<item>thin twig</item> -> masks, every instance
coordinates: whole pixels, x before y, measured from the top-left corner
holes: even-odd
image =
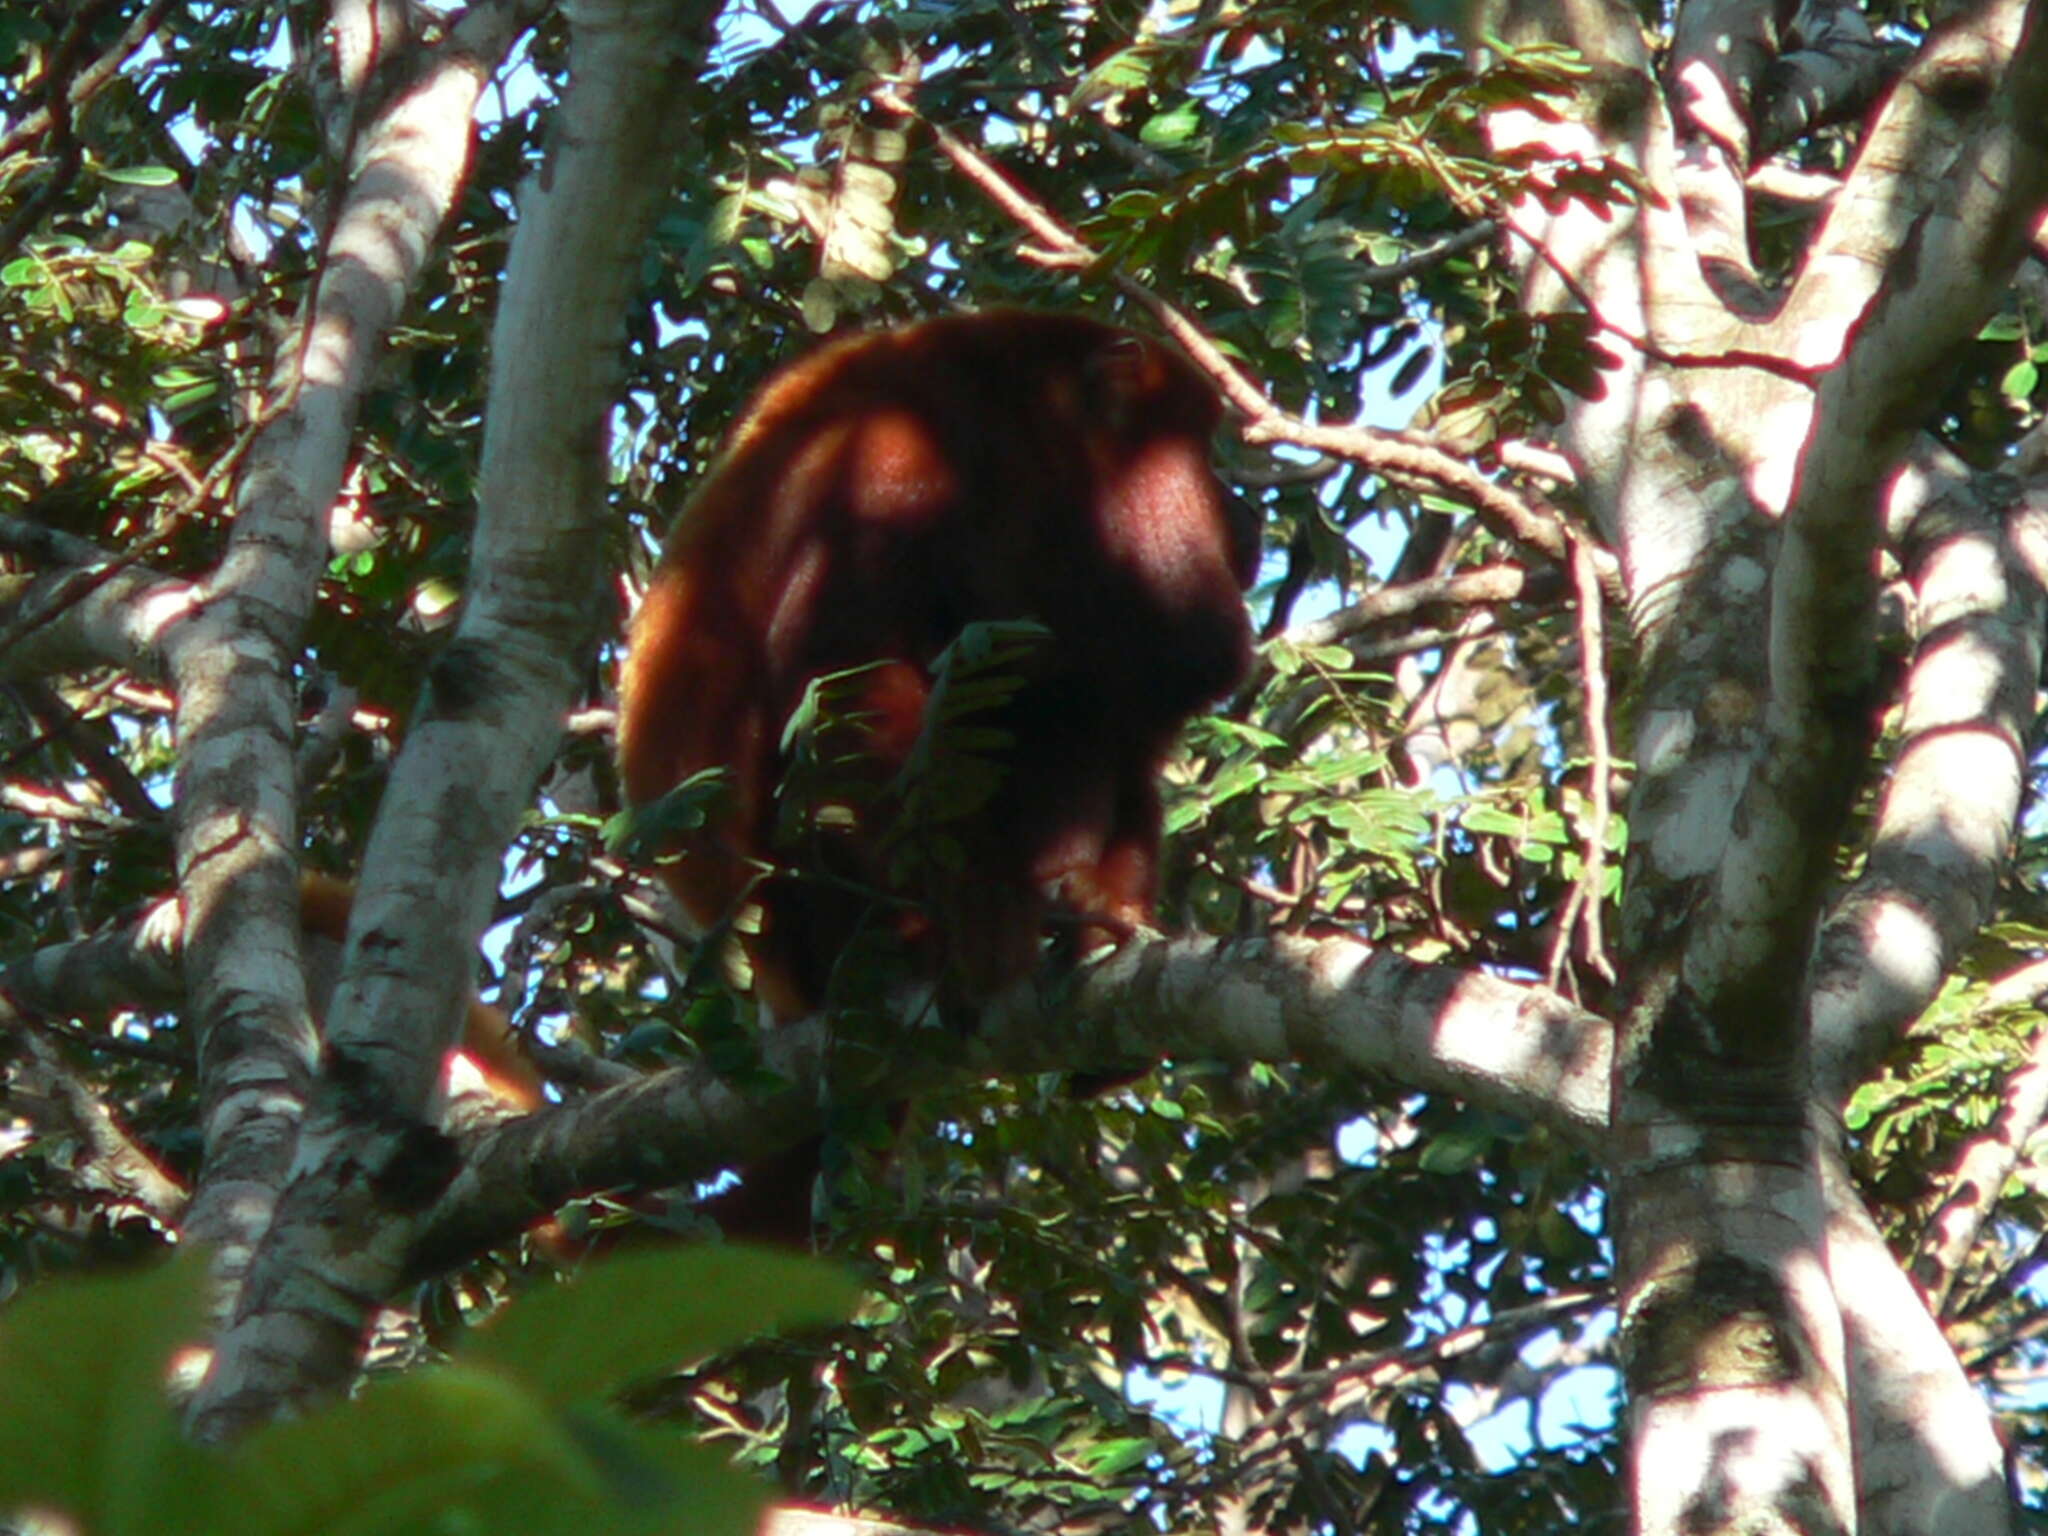
[[[121,812],[131,820],[146,824],[161,819],[163,813],[134,773],[114,750],[114,733],[103,726],[100,732],[93,731],[80,713],[67,704],[54,688],[41,681],[21,681],[9,686],[24,707],[42,728],[44,741],[61,745]]]
[[[42,88],[49,131],[51,168],[43,184],[27,197],[0,228],[0,263],[9,259],[18,245],[63,195],[83,167],[83,152],[75,133],[69,94],[77,55],[106,2],[78,8],[64,33],[49,54],[43,71]]]
[[[77,567],[60,591],[43,601],[37,609],[0,632],[0,653],[57,619],[115,577],[139,563],[162,544],[213,495],[259,433],[278,412],[274,409],[263,411],[242,430],[201,481],[193,482],[188,470],[182,475],[189,489],[185,500],[120,551],[109,551],[89,541],[12,516],[0,515],[0,547],[25,555],[41,564],[59,564]]]
[[[1210,377],[1226,400],[1246,418],[1243,440],[1256,445],[1283,443],[1326,451],[1395,480],[1449,491],[1464,500],[1495,529],[1561,563],[1570,557],[1563,521],[1419,434],[1389,432],[1369,427],[1312,425],[1278,409],[1188,315],[1131,277],[1115,274],[1117,289],[1142,306]],[[1100,257],[972,147],[941,125],[925,118],[892,86],[884,85],[873,98],[883,109],[923,122],[954,167],[1038,243],[1035,251],[1026,251],[1044,265],[1077,269],[1092,267]],[[1601,580],[1619,596],[1618,572],[1604,569]]]
[[[1584,725],[1588,742],[1591,813],[1584,833],[1585,845],[1580,886],[1586,893],[1583,915],[1584,958],[1611,986],[1617,974],[1605,950],[1602,917],[1604,894],[1605,849],[1611,818],[1612,753],[1608,725],[1608,684],[1605,655],[1603,597],[1588,538],[1573,533],[1571,571],[1577,591],[1581,669],[1584,685]]]
[[[1531,578],[1520,566],[1497,564],[1381,587],[1342,609],[1287,632],[1288,642],[1305,647],[1335,643],[1380,622],[1410,616],[1422,608],[1434,606],[1481,606],[1510,601],[1522,596]]]
[[[62,99],[67,110],[75,110],[113,80],[126,60],[146,43],[170,9],[171,0],[154,0],[135,18],[114,45],[89,66],[72,77]],[[48,103],[30,112],[0,136],[0,160],[10,156],[51,130],[53,119]]]
[[[14,1044],[10,1101],[33,1125],[39,1137],[54,1145],[68,1139],[76,1144],[66,1169],[81,1189],[103,1193],[141,1210],[165,1229],[174,1229],[182,1214],[188,1193],[120,1122],[6,994],[0,992],[0,1033]]]

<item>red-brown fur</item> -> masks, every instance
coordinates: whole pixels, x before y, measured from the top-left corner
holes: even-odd
[[[731,769],[733,801],[663,869],[685,909],[706,925],[731,915],[763,860],[805,869],[824,861],[839,884],[779,874],[753,887],[762,930],[746,939],[759,996],[780,1017],[798,1016],[823,1004],[833,962],[876,904],[846,884],[887,885],[881,827],[860,826],[831,841],[834,853],[775,844],[783,724],[819,675],[882,661],[857,684],[874,783],[900,770],[920,734],[936,656],[969,622],[1032,618],[1051,632],[1022,665],[1028,682],[990,721],[1015,738],[992,802],[951,829],[964,851],[963,871],[890,892],[925,909],[891,919],[919,962],[964,997],[984,996],[1030,971],[1047,917],[1057,911],[1116,934],[1149,920],[1155,902],[1160,813],[1155,776],[1183,720],[1243,677],[1251,643],[1242,598],[1257,552],[1207,461],[1219,405],[1202,377],[1163,345],[1082,317],[1008,311],[946,318],[834,342],[784,370],[758,394],[674,528],[631,635],[618,743],[627,798],[643,805],[705,767]]]

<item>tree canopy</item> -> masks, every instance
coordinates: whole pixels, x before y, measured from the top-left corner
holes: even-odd
[[[369,0],[0,2],[0,969],[0,1275],[30,1295],[0,1357],[79,1384],[68,1404],[129,1426],[192,1283],[66,1292],[59,1277],[198,1242],[212,1253],[207,1360],[175,1397],[192,1440],[234,1445],[203,1496],[266,1529],[309,1528],[290,1470],[357,1448],[321,1493],[333,1524],[619,1514],[615,1529],[735,1529],[753,1510],[730,1492],[663,1524],[707,1459],[645,1473],[685,1430],[773,1483],[786,1523],[983,1531],[1984,1533],[2020,1529],[2048,1488],[2039,1314],[2048,924],[2036,790],[2048,552],[2048,41],[2037,5],[1755,0],[834,4]],[[622,637],[663,535],[752,393],[825,334],[1001,305],[1088,313],[1167,339],[1226,401],[1217,469],[1263,526],[1253,677],[1186,732],[1168,768],[1163,933],[1046,965],[963,1027],[876,985],[821,1017],[772,1027],[653,877],[661,827],[622,812],[611,748]],[[719,1242],[713,1195],[728,1174],[822,1136],[815,1244],[854,1281]],[[76,1432],[110,1471],[38,1468],[32,1429],[0,1419],[0,1502],[55,1503],[110,1531],[158,1512],[93,1490],[181,1456],[175,1441]],[[471,997],[503,1010],[537,1108],[443,1068]],[[301,914],[306,872],[355,882],[347,944]],[[695,1244],[672,1263],[603,1274],[610,1249]],[[400,1501],[392,1469],[429,1440],[452,1451]],[[370,1375],[389,1390],[278,1429]],[[104,1326],[128,1406],[86,1358]]]

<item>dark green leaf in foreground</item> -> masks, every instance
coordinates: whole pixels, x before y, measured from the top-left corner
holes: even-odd
[[[841,1321],[851,1312],[859,1291],[850,1277],[825,1263],[773,1250],[725,1244],[625,1255],[589,1269],[569,1284],[533,1293],[479,1331],[465,1357],[510,1370],[552,1402],[566,1403],[604,1395],[641,1376],[714,1353],[773,1329]]]
[[[736,1536],[756,1528],[768,1490],[676,1433],[646,1431],[602,1410],[556,1413],[519,1384],[497,1374],[453,1365],[374,1385],[353,1402],[300,1423],[279,1426],[254,1438],[239,1455],[235,1529],[270,1536],[368,1536],[389,1532],[630,1533],[672,1531]]]
[[[10,1385],[0,1417],[0,1509],[51,1508],[75,1516],[89,1532],[208,1530],[196,1513],[211,1503],[219,1469],[216,1460],[183,1440],[163,1386],[174,1348],[198,1336],[205,1265],[196,1255],[140,1273],[46,1284],[16,1302],[0,1321],[0,1371]]]

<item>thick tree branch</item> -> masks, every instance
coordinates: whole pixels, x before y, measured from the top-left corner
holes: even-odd
[[[129,556],[106,553],[91,543],[24,519],[0,515],[0,547],[40,565],[61,567],[31,575],[0,575],[0,681],[31,679],[108,665],[149,677],[162,676],[162,648],[167,632],[191,613],[197,599],[192,584],[150,572]]]
[[[1919,422],[1927,385],[1996,303],[2025,251],[2048,194],[2048,131],[2040,124],[2040,103],[2048,97],[2048,27],[2035,22],[2018,35],[2010,60],[1989,76],[1995,87],[1982,127],[1956,158],[1949,175],[1899,247],[1847,339],[1847,355],[1820,382],[1774,580],[1771,647],[1772,700],[1785,752],[1811,755],[1815,730],[1836,725],[1843,707],[1863,707],[1876,663],[1871,645],[1880,483],[1904,453]]]
[[[1694,995],[1710,999],[1732,985],[1746,1001],[1730,1012],[1756,1051],[1791,1050],[1799,1037],[1788,983],[1800,974],[1814,913],[1831,876],[1827,838],[1841,825],[1860,780],[1875,722],[1880,655],[1875,640],[1882,481],[1907,454],[1930,376],[1974,330],[2016,264],[2048,184],[2048,164],[2027,102],[2037,99],[2044,52],[2038,33],[2028,32],[2010,70],[1988,76],[1998,105],[1955,161],[1952,181],[1938,192],[1855,330],[1848,356],[1819,380],[1799,454],[1780,451],[1765,481],[1789,470],[1787,508],[1763,593],[1769,637],[1759,677],[1753,634],[1722,625],[1729,647],[1730,710],[1705,695],[1698,717],[1732,724],[1711,759],[1700,752],[1681,771],[1700,791],[1716,788],[1708,768],[1718,769],[1726,835],[1701,894],[1686,905],[1684,977]],[[1782,318],[1775,327],[1788,352],[1811,344]],[[1642,820],[1644,846],[1656,848],[1661,828]]]
[[[1822,929],[1807,978],[1817,1089],[1826,1100],[1840,1099],[1934,996],[1963,946],[1985,921],[2018,811],[2037,725],[2035,702],[2048,605],[2048,491],[2034,491],[2001,518],[1984,514],[1972,501],[1973,486],[1959,485],[1916,519],[1919,547],[1911,557],[1918,638],[1905,687],[1900,749],[1880,805],[1864,874],[1837,902]]]
[[[323,272],[291,354],[280,366],[272,409],[240,468],[228,553],[200,588],[197,613],[167,638],[169,668],[178,696],[178,871],[188,916],[187,953],[193,1019],[199,1033],[206,1164],[191,1223],[192,1234],[220,1243],[224,1278],[240,1272],[287,1165],[316,1048],[298,959],[296,782],[291,742],[296,711],[291,672],[326,552],[326,516],[342,485],[355,417],[379,347],[405,302],[466,174],[475,104],[517,31],[503,26],[485,37],[498,51],[480,54],[455,38],[424,60],[412,83],[364,128],[323,257]]]
[[[1764,93],[1753,114],[1751,150],[1752,163],[1795,142],[1817,127],[1844,122],[1861,115],[1889,83],[1901,62],[1899,53],[1875,36],[1855,0],[1807,0],[1798,8],[1789,47],[1771,65]]]
[[[1973,7],[1932,36],[1900,78],[1872,126],[1810,247],[1776,325],[1794,359],[1820,369],[1842,356],[1856,320],[1870,307],[1885,282],[1896,278],[1901,253],[1920,238],[1922,219],[1954,183],[1959,158],[1974,135],[1998,135],[1994,120],[2040,98],[2014,95],[2014,87],[2032,67],[2012,71],[2027,10],[2024,0],[1995,0]],[[1961,280],[1965,274],[1936,274],[1936,281]]]
[[[1839,1156],[1830,1150],[1823,1161],[1827,1205],[1826,1265],[1843,1318],[1851,1397],[1857,1408],[1852,1418],[1862,1531],[1888,1536],[1919,1532],[1964,1536],[2012,1530],[2012,1508],[2006,1488],[2004,1453],[1981,1397],[1876,1227]]]
[[[463,615],[392,777],[366,858],[346,959],[329,1020],[329,1060],[286,1188],[194,1415],[202,1434],[217,1439],[348,1379],[366,1316],[394,1286],[419,1212],[452,1170],[453,1152],[427,1131],[439,1067],[469,985],[466,960],[487,917],[499,854],[558,735],[594,631],[602,542],[605,422],[620,374],[623,312],[663,177],[648,174],[677,125],[668,90],[701,9],[654,0],[592,0],[577,11],[570,80],[547,165],[527,184],[494,338],[477,541]]]
[[[166,899],[134,923],[72,942],[45,946],[0,971],[0,995],[11,999],[26,1014],[63,1018],[91,1018],[126,1008],[174,1009],[184,998],[177,957],[183,942],[183,920],[176,901]]]
[[[1690,0],[1675,11],[1671,55],[1667,67],[1679,141],[1679,185],[1687,221],[1703,262],[1716,262],[1751,289],[1756,283],[1749,252],[1748,206],[1743,177],[1751,161],[1752,113],[1769,65],[1782,48],[1782,7],[1764,0]]]
[[[1687,218],[1703,262],[1723,265],[1722,288],[1730,301],[1753,304],[1759,311],[1769,303],[1752,270],[1748,218],[1749,176],[1760,160],[1823,124],[1843,121],[1864,111],[1888,79],[1893,54],[1876,39],[1854,0],[1807,0],[1795,8],[1770,0],[1687,0],[1675,10],[1673,45],[1667,69],[1679,121],[1679,183]],[[1740,291],[1727,285],[1730,276],[1742,280]]]
[[[1120,1069],[1162,1057],[1296,1062],[1312,1070],[1381,1072],[1408,1086],[1441,1089],[1597,1146],[1605,1123],[1611,1032],[1605,1021],[1543,988],[1416,962],[1344,939],[1282,939],[1231,947],[1195,939],[1134,943],[1087,973],[1070,999],[1044,996],[1028,983],[986,1006],[971,1037],[930,1026],[912,1033],[898,1059],[867,1064],[870,1080],[894,1095],[959,1075]],[[511,1235],[579,1193],[611,1187],[679,1185],[772,1155],[817,1132],[827,1088],[849,1069],[830,1060],[831,1030],[823,1019],[779,1027],[763,1041],[764,1065],[788,1087],[769,1097],[748,1097],[701,1068],[676,1069],[492,1129],[481,1137],[421,1237],[408,1265],[415,1274],[438,1270]]]

